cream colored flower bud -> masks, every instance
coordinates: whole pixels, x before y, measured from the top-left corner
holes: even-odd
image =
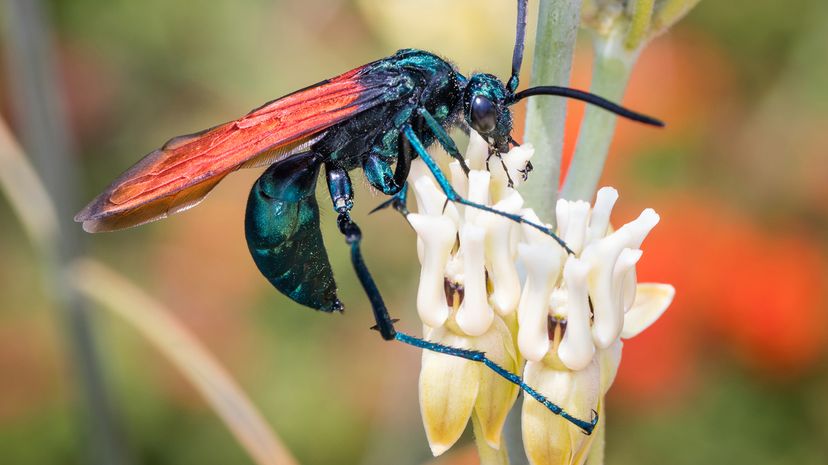
[[[492,448],[499,448],[502,429],[506,418],[517,396],[517,387],[497,375],[478,363],[439,353],[423,351],[419,387],[421,411],[428,441],[433,454],[437,456],[449,449],[461,436],[473,411],[478,418],[487,442]],[[444,326],[435,329],[429,333],[429,340],[454,347],[481,351],[501,366],[513,372],[518,369],[517,360],[509,331],[499,316],[495,318],[488,331],[482,335],[475,337],[459,334]]]
[[[525,175],[528,163],[534,155],[535,149],[531,143],[526,142],[522,145],[513,147],[508,153],[504,155],[504,163],[512,180],[515,188],[519,187],[525,180]]]
[[[524,448],[531,465],[565,465],[582,464],[589,450],[589,446],[594,436],[586,436],[580,429],[561,417],[554,414],[538,402],[524,401],[522,411],[522,431]],[[549,400],[577,418],[589,420],[598,406],[601,395],[601,372],[598,362],[593,360],[584,369],[577,371],[555,369],[544,361],[538,362],[527,362],[524,374],[525,381],[534,387]]]
[[[450,218],[443,216],[434,216],[415,214],[408,214],[408,220],[417,233],[423,244],[421,264],[421,270],[417,298],[417,307],[420,318],[427,325],[433,327],[441,326],[447,319],[449,312],[444,291],[444,272],[449,259],[450,252],[455,243],[457,231],[453,222]]]
[[[469,136],[469,143],[465,155],[465,159],[467,164],[471,170],[486,170],[486,163],[489,153],[489,145],[477,132],[472,130]]]
[[[489,170],[492,174],[492,180],[491,195],[493,203],[497,203],[512,192],[519,186],[525,182],[528,171],[528,164],[534,153],[534,149],[531,144],[527,143],[523,145],[514,147],[509,152],[500,154],[500,159],[490,159],[489,164]],[[508,186],[511,179],[512,185]]]
[[[489,205],[489,191],[491,176],[489,172],[485,171],[471,170],[468,176],[468,194],[467,199],[478,204]],[[467,223],[475,223],[480,216],[490,214],[475,208],[470,208],[466,207],[464,213],[464,218]]]
[[[597,191],[595,203],[590,214],[589,226],[587,234],[587,243],[592,242],[605,236],[609,229],[611,212],[618,198],[618,194],[617,190],[611,187],[603,187]]]
[[[585,244],[586,235],[590,212],[590,204],[584,201],[567,201],[559,201],[556,207],[556,214],[559,210],[561,215],[565,218],[565,226],[559,226],[559,231],[561,231],[561,238],[576,255],[581,252]]]
[[[557,353],[561,361],[571,370],[581,370],[587,367],[592,360],[595,350],[591,336],[589,298],[587,288],[587,278],[589,271],[589,265],[576,258],[569,258],[566,263],[563,274],[567,292],[567,300],[564,315],[566,319],[566,330]]]
[[[486,266],[492,283],[491,301],[496,311],[503,316],[511,314],[517,307],[521,294],[519,276],[517,271],[514,250],[512,246],[513,237],[519,234],[518,226],[512,220],[497,215],[487,214],[480,217],[478,223],[486,227],[486,237],[485,242],[487,262]],[[493,206],[497,210],[509,213],[518,213],[523,205],[523,199],[515,190],[508,196]]]
[[[528,360],[539,361],[546,355],[550,346],[548,333],[549,299],[559,277],[565,257],[565,252],[552,238],[529,226],[523,225],[523,232],[527,242],[518,245],[518,254],[525,267],[527,276],[518,310],[518,346],[522,355]],[[530,210],[524,210],[524,217],[533,221],[538,221],[537,216]]]
[[[494,311],[489,307],[485,274],[484,251],[485,229],[472,224],[465,224],[461,232],[460,241],[463,250],[464,270],[463,280],[464,292],[464,300],[457,312],[455,319],[458,326],[466,334],[472,336],[479,336],[487,331],[494,317]]]
[[[452,186],[461,197],[468,198],[468,179],[466,174],[458,161],[454,161],[449,164],[450,182]]]
[[[446,201],[446,196],[439,188],[432,179],[427,176],[422,176],[413,181],[413,186],[415,195],[417,202],[418,213],[431,216],[441,216],[443,213],[443,207]]]
[[[619,287],[623,284],[613,279],[615,267],[624,248],[639,248],[644,238],[660,219],[652,209],[645,209],[637,219],[623,226],[611,234],[590,244],[584,249],[581,258],[590,265],[591,270],[588,280],[589,294],[592,301],[594,313],[593,338],[597,347],[606,349],[618,338],[623,328],[624,304]]]
[[[624,248],[620,254],[613,270],[613,287],[615,294],[615,299],[622,304],[622,308],[625,314],[630,309],[634,302],[636,291],[635,266],[642,256],[644,251],[637,249]]]

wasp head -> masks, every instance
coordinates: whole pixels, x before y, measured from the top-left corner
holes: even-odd
[[[512,115],[508,106],[511,100],[512,96],[500,79],[491,74],[475,73],[470,78],[464,92],[464,111],[467,124],[487,140],[491,146],[501,152],[507,152],[512,128]]]

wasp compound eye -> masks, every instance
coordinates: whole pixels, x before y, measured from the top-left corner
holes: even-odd
[[[473,99],[471,107],[471,126],[479,133],[484,134],[489,133],[495,129],[497,118],[497,110],[493,102],[484,96],[477,95]]]

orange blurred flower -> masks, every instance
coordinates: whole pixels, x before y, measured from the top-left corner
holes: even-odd
[[[640,279],[657,278],[674,283],[677,291],[672,310],[657,324],[626,347],[623,366],[616,382],[619,391],[634,398],[679,391],[691,381],[704,347],[714,354],[732,354],[749,365],[769,375],[785,374],[784,379],[789,379],[808,370],[825,353],[828,330],[825,288],[828,264],[808,238],[788,232],[764,231],[744,217],[714,202],[705,202],[695,199],[674,198],[662,200],[657,207],[665,220],[648,238],[648,247],[651,252],[639,265]]]

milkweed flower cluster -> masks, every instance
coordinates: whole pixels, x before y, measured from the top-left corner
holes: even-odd
[[[619,194],[612,188],[601,188],[592,207],[586,202],[560,200],[557,205],[557,233],[575,253],[569,255],[554,239],[531,227],[494,214],[449,203],[422,163],[416,160],[408,181],[416,196],[417,212],[406,215],[417,234],[418,255],[422,266],[416,305],[427,340],[459,348],[479,350],[504,368],[522,375],[527,383],[575,417],[589,420],[595,411],[602,415],[603,399],[620,364],[622,339],[633,337],[654,322],[670,304],[674,291],[671,285],[637,283],[635,266],[642,255],[641,244],[660,218],[652,209],[646,209],[635,219],[613,231],[609,216]],[[427,437],[434,456],[443,453],[457,441],[473,415],[489,448],[500,449],[503,424],[517,397],[519,389],[479,363],[424,350],[420,378],[420,405]],[[528,144],[491,158],[485,141],[473,132],[465,159],[471,170],[467,178],[456,161],[450,165],[452,185],[458,193],[475,202],[541,222],[515,188],[524,178],[534,149]],[[583,464],[594,438],[529,398],[522,408],[522,435],[527,456],[532,464]]]

